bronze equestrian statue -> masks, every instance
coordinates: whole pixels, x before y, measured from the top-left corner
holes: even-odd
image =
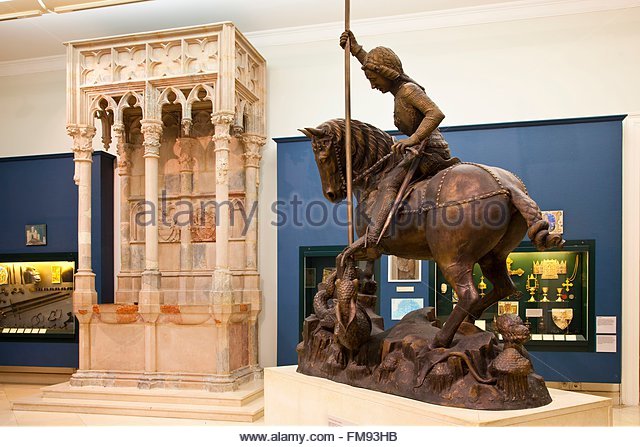
[[[507,270],[506,259],[527,233],[538,250],[561,246],[563,242],[561,236],[548,234],[548,221],[543,219],[537,204],[528,196],[525,185],[514,175],[504,169],[469,163],[458,163],[412,185],[392,222],[391,231],[385,234],[377,245],[368,238],[368,222],[377,222],[380,211],[380,200],[387,200],[385,176],[402,162],[402,155],[392,152],[392,138],[386,133],[370,125],[353,120],[353,190],[358,200],[356,211],[356,232],[359,238],[343,252],[343,257],[372,261],[384,254],[415,259],[431,259],[436,261],[446,280],[456,291],[459,301],[438,336],[434,339],[432,347],[448,347],[462,321],[478,319],[486,309],[500,300],[517,292]],[[346,190],[344,166],[345,152],[343,141],[345,120],[336,119],[325,122],[316,128],[306,128],[303,132],[310,137],[325,197],[334,204],[345,199]],[[480,265],[483,274],[493,285],[493,289],[481,300],[473,281],[472,272],[476,262]]]
[[[352,120],[352,188],[357,200],[355,229],[359,238],[338,257],[338,275],[333,275],[331,281],[340,278],[341,266],[353,272],[355,259],[370,261],[359,282],[370,298],[372,262],[384,254],[413,259],[435,260],[447,281],[454,288],[459,300],[443,327],[439,327],[431,309],[424,309],[410,313],[390,331],[373,330],[367,339],[361,331],[372,326],[364,317],[365,307],[356,307],[354,293],[341,292],[334,284],[323,284],[318,297],[320,319],[315,315],[305,321],[304,340],[299,346],[299,371],[355,385],[447,405],[489,409],[524,408],[543,405],[551,401],[543,380],[533,372],[526,350],[522,346],[530,334],[518,317],[505,326],[523,332],[504,354],[494,335],[471,325],[489,306],[517,292],[508,272],[506,259],[527,233],[538,251],[562,246],[564,242],[560,236],[548,234],[549,224],[519,178],[504,169],[459,161],[451,157],[448,145],[437,128],[444,116],[422,87],[404,73],[399,58],[388,48],[378,47],[366,53],[349,31],[340,36],[342,46],[350,39],[351,53],[359,60],[372,88],[395,95],[394,123],[409,138],[398,142],[372,125]],[[345,120],[333,119],[312,128],[300,129],[310,138],[325,197],[334,204],[346,199]],[[476,262],[494,287],[481,299],[473,281],[472,272]],[[327,319],[329,293],[333,297],[335,318]],[[484,399],[474,400],[473,395],[483,389]],[[362,322],[357,331],[348,324]],[[345,364],[343,348],[351,361]]]

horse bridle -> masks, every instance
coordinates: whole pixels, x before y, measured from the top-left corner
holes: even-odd
[[[383,163],[390,157],[394,154],[390,152],[384,156],[377,161],[370,167],[361,173],[356,175],[352,179],[352,183],[355,183],[361,180],[366,176],[374,171]],[[346,193],[346,184],[347,184],[344,172],[342,168],[342,163],[340,157],[340,151],[336,149],[336,145],[332,143],[332,148],[335,155],[338,167],[340,177],[342,182],[341,186],[341,190]]]
[[[340,189],[344,192],[346,197],[347,191],[347,186],[346,188],[347,183],[345,175],[346,170],[343,171],[342,164],[340,157],[340,151],[335,149],[335,145],[332,141],[331,148],[333,151],[336,158],[339,173],[341,180],[341,185]]]

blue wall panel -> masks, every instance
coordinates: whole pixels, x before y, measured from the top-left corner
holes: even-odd
[[[74,164],[72,153],[43,156],[0,158],[0,190],[3,194],[2,215],[0,219],[0,254],[14,254],[77,252],[77,188],[73,181]],[[96,152],[93,157],[92,174],[92,243],[93,269],[96,274],[96,287],[100,302],[113,302],[113,170],[114,156],[103,152]],[[56,339],[37,341],[14,341],[0,340],[0,366],[37,366],[78,367],[78,345],[77,333],[75,339]],[[47,246],[25,246],[25,224],[47,224]]]
[[[443,129],[454,154],[462,159],[507,168],[522,178],[532,196],[544,210],[564,209],[565,239],[596,239],[596,276],[591,285],[595,290],[595,315],[617,315],[619,326],[621,313],[622,139],[622,116],[611,117],[481,126],[467,126]],[[296,364],[297,324],[287,324],[298,319],[299,284],[298,255],[299,246],[346,244],[346,229],[331,218],[333,207],[322,196],[320,182],[309,142],[306,138],[278,139],[278,205],[278,238],[278,365]],[[573,352],[531,352],[537,371],[551,381],[620,382],[620,335],[617,353]],[[386,282],[387,261],[383,257],[380,308],[387,328],[393,323],[390,319],[390,299],[395,296],[396,283]],[[423,262],[421,283],[414,283],[416,292],[404,296],[419,296],[430,299],[428,276],[429,263]],[[323,202],[329,218],[327,222],[320,222],[321,206]],[[343,203],[339,208],[338,218],[344,223],[345,207]],[[311,226],[308,217],[320,224]],[[293,222],[294,207],[298,218]]]
[[[295,347],[298,342],[299,288],[299,246],[347,245],[346,223],[346,205],[332,205],[322,195],[319,176],[308,140],[297,139],[285,144],[278,143],[278,202],[273,205],[278,217],[270,223],[278,226],[278,347],[277,360],[279,365],[293,364],[297,362]]]

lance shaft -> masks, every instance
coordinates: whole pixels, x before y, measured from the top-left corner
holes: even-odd
[[[350,84],[350,39],[348,39],[345,46],[345,151],[346,155],[347,209],[348,233],[348,241],[349,245],[353,244],[354,239],[353,205],[352,194],[352,155],[351,132],[351,107]],[[349,32],[350,26],[350,0],[345,0],[345,30]]]

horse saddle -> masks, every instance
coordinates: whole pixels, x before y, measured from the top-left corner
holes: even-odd
[[[440,153],[435,152],[433,153],[428,153],[421,156],[420,164],[418,168],[417,176],[413,179],[411,184],[424,180],[433,176],[442,170],[461,162],[459,158],[455,157],[449,158],[444,158]]]
[[[431,178],[439,172],[462,162],[458,157],[447,157],[448,154],[448,149],[444,155],[439,152],[433,152],[423,153],[420,155],[421,159],[417,170],[403,195],[402,200],[405,201],[415,188],[420,183]]]

